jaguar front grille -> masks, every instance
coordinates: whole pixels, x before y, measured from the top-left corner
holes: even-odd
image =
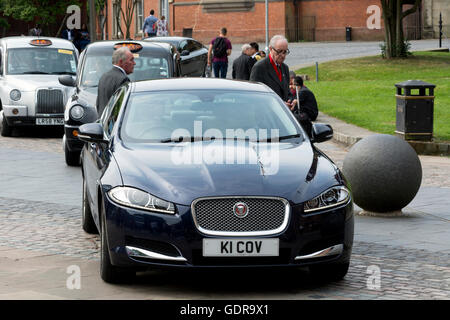
[[[289,220],[290,208],[289,203],[285,200],[280,198],[262,197],[223,197],[219,198],[203,198],[195,200],[191,206],[194,222],[198,230],[205,234],[219,236],[236,236],[269,235],[279,233],[285,229]],[[239,217],[235,212],[235,206],[238,204],[243,204],[247,206],[248,213],[243,217]]]

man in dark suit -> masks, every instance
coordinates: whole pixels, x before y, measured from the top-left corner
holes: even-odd
[[[109,100],[114,93],[120,86],[126,82],[130,81],[127,75],[133,73],[135,63],[133,54],[131,52],[127,47],[120,47],[119,49],[115,50],[112,56],[112,62],[113,66],[111,70],[102,75],[99,81],[98,87],[97,104],[97,109],[98,117],[100,117],[103,111]]]
[[[270,52],[268,57],[260,60],[253,66],[250,77],[250,80],[264,83],[271,88],[274,92],[278,94],[288,107],[292,110],[296,104],[296,101],[289,89],[289,68],[284,62],[287,54],[289,54],[288,43],[287,39],[281,35],[276,35],[270,40],[269,47]]]
[[[232,73],[232,77],[233,79],[242,80],[249,80],[252,66],[252,61],[251,63],[252,58],[248,55],[248,52],[251,47],[249,44],[244,44],[242,47],[242,52],[241,54],[238,58],[234,60],[233,64]]]
[[[294,84],[297,88],[298,92],[298,98],[299,106],[294,108],[294,114],[299,122],[308,134],[311,135],[312,125],[311,121],[315,121],[318,115],[318,111],[317,102],[314,95],[303,83],[303,78],[297,75],[294,79]]]

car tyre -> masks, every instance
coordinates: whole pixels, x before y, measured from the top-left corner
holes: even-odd
[[[102,202],[101,209],[101,229],[100,236],[101,240],[100,257],[100,275],[103,280],[108,283],[116,284],[121,283],[128,283],[132,281],[135,277],[136,273],[134,269],[121,268],[113,265],[111,263],[109,251],[109,246],[107,241],[106,226],[105,212],[104,208],[104,204]],[[101,201],[101,199],[98,200]]]
[[[6,120],[5,116],[3,116],[2,123],[1,131],[1,135],[4,137],[10,137],[12,133],[12,129],[8,124]]]
[[[86,183],[85,179],[83,179],[83,183],[82,204],[82,227],[85,232],[91,234],[98,234],[98,231],[92,216],[92,214],[87,196],[87,192]]]
[[[67,165],[70,166],[79,166],[80,164],[80,152],[73,152],[69,150],[67,144],[64,145],[65,160]]]
[[[310,266],[310,271],[314,279],[316,280],[329,282],[330,281],[339,281],[343,279],[346,275],[348,271],[349,267],[349,262],[345,263],[340,263],[320,265]]]

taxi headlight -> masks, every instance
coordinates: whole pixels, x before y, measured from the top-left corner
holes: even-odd
[[[84,109],[83,107],[79,105],[74,105],[70,110],[70,115],[72,119],[77,120],[81,119],[83,117],[84,113]]]
[[[342,186],[336,186],[327,190],[318,196],[304,203],[304,211],[305,213],[332,208],[344,204],[348,202],[350,198],[350,193],[348,189]]]
[[[175,214],[175,208],[173,203],[165,201],[150,194],[141,190],[129,187],[117,187],[110,190],[108,194],[114,202],[118,203],[118,204],[134,208],[139,209],[161,213],[171,214]]]
[[[10,92],[10,96],[11,100],[16,101],[20,100],[21,98],[21,92],[19,90],[15,89],[14,89]]]

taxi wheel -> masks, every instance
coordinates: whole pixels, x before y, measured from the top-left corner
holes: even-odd
[[[310,271],[314,279],[321,281],[338,281],[343,279],[347,273],[349,268],[349,262],[345,263],[340,263],[310,266]]]
[[[71,152],[68,148],[66,143],[64,146],[65,160],[67,165],[70,166],[79,166],[80,164],[80,153],[78,152]]]
[[[118,267],[112,265],[110,260],[109,247],[107,240],[106,229],[106,225],[104,205],[102,202],[101,219],[101,231],[100,236],[101,240],[100,257],[100,275],[103,280],[108,283],[128,283],[132,281],[136,275],[135,269],[123,268]],[[103,201],[100,198],[99,201]]]
[[[87,192],[86,183],[85,179],[83,179],[83,184],[82,205],[82,227],[84,231],[90,234],[98,234],[98,231],[94,221],[92,215],[90,207],[87,196]]]
[[[5,118],[6,117],[3,117],[1,131],[1,135],[5,137],[10,137],[12,133],[12,129],[8,124]]]

